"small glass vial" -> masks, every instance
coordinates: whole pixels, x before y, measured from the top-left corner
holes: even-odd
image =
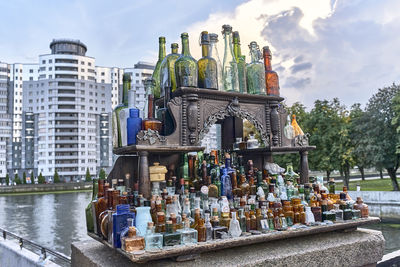
[[[148,222],[148,226],[147,231],[145,237],[145,250],[148,251],[152,251],[162,249],[163,243],[163,235],[158,233],[155,233],[154,229],[154,225],[153,222]]]
[[[137,236],[136,235],[136,229],[134,226],[130,226],[128,232],[128,236],[123,238],[123,246],[125,251],[130,252],[143,250],[145,247],[145,242],[143,237]]]
[[[213,229],[212,225],[210,221],[210,215],[211,214],[207,213],[205,215],[205,219],[206,235],[206,241],[211,241],[212,239],[213,233]]]
[[[186,218],[185,221],[185,225],[184,229],[180,230],[179,231],[181,235],[181,243],[182,245],[195,244],[198,242],[198,234],[197,230],[190,228],[190,222],[189,218]]]

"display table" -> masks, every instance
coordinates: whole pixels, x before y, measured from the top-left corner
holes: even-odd
[[[331,232],[267,242],[203,253],[194,260],[188,261],[178,262],[173,259],[167,259],[148,262],[144,264],[137,264],[133,263],[126,257],[95,240],[89,240],[80,242],[76,242],[71,245],[72,249],[72,267],[99,266],[205,266],[373,266],[382,259],[384,248],[384,238],[381,232],[359,228],[360,229],[348,232]]]

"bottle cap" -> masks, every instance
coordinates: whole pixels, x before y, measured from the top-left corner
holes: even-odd
[[[177,49],[179,47],[178,43],[172,43],[171,45],[171,49]]]
[[[159,43],[165,43],[166,40],[165,37],[161,36],[159,38]]]
[[[233,34],[233,39],[235,44],[240,44],[240,38],[239,33],[238,31],[234,31]]]
[[[184,37],[188,37],[188,33],[186,32],[185,32],[181,34],[182,39]]]
[[[209,35],[207,31],[203,31],[201,34],[201,44],[206,44],[206,45],[210,43],[210,39]]]
[[[223,34],[226,33],[230,33],[232,30],[232,26],[226,24],[222,26],[223,30],[222,32]]]
[[[132,108],[128,111],[130,112],[130,117],[134,118],[138,118],[139,116],[139,109]]]
[[[218,42],[218,34],[214,33],[209,33],[209,35],[210,41],[215,43]]]

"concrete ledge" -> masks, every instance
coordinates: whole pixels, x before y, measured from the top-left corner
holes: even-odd
[[[87,190],[91,190],[92,188],[92,182],[80,182],[78,183],[66,183],[44,184],[29,184],[10,186],[0,186],[0,194],[25,193],[36,192],[43,192],[64,191]]]
[[[60,266],[48,260],[42,261],[40,258],[40,256],[24,248],[20,249],[18,243],[14,241],[0,239],[0,267],[14,267],[18,266],[31,267],[37,267],[41,266],[52,267],[58,267]]]
[[[381,232],[373,230],[362,229],[351,232],[333,232],[303,237],[258,244],[212,252],[204,253],[194,261],[178,262],[168,259],[149,262],[146,264],[134,264],[125,257],[94,240],[72,243],[72,267],[123,266],[212,266],[317,266],[373,266],[382,259],[384,248],[384,238]]]

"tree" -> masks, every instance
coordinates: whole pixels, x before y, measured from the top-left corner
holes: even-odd
[[[22,182],[19,177],[17,173],[16,173],[14,177],[14,181],[17,185],[22,184]]]
[[[41,171],[38,177],[38,183],[40,184],[44,184],[45,183],[45,179],[42,174]]]
[[[104,180],[106,179],[106,174],[105,170],[101,168],[99,172],[99,179]]]
[[[60,180],[57,170],[55,170],[54,177],[54,183],[60,183]]]
[[[354,156],[355,164],[358,168],[360,172],[362,180],[365,180],[365,176],[364,172],[365,168],[372,166],[372,159],[371,154],[369,150],[367,139],[365,137],[366,125],[369,118],[363,114],[365,113],[361,108],[361,103],[356,103],[351,106],[350,115],[350,137],[355,150],[353,152]]]
[[[394,98],[400,91],[400,87],[394,83],[393,85],[379,89],[379,91],[369,99],[364,116],[365,116],[365,132],[366,143],[374,165],[378,167],[382,167],[386,169],[392,181],[393,190],[399,191],[399,185],[396,176],[396,172],[400,163],[400,159],[396,149],[399,140],[398,139],[397,130],[400,125],[399,117],[400,105],[399,100]]]
[[[26,181],[26,174],[24,171],[23,174],[22,183],[24,184],[28,183]]]
[[[6,181],[6,185],[9,186],[10,182],[9,175],[7,172],[5,179]]]
[[[34,184],[35,183],[34,178],[34,172],[32,171],[30,175],[31,183]]]
[[[85,181],[88,182],[92,181],[91,175],[89,171],[89,168],[87,168],[86,173],[86,177]]]

